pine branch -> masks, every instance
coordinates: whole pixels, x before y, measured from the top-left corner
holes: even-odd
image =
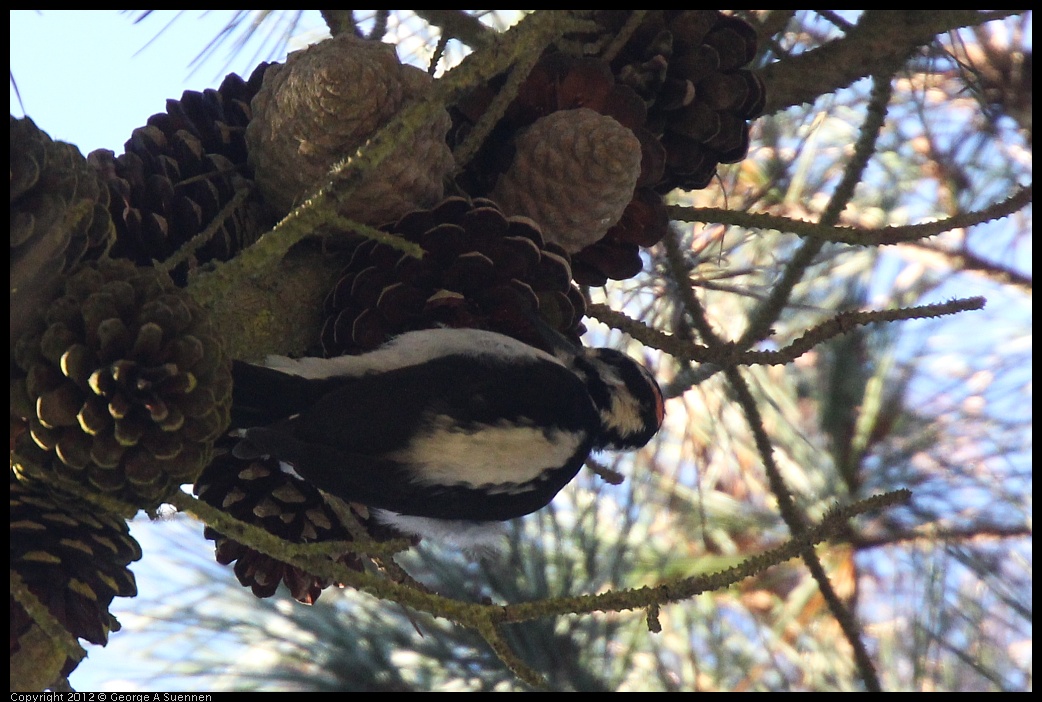
[[[774,460],[772,447],[756,402],[739,370],[731,367],[726,373],[739,404],[745,413],[763,462],[765,471],[773,494],[777,498],[779,509],[796,542],[805,542],[808,530],[803,515],[799,512]],[[830,611],[839,624],[854,652],[857,665],[863,681],[869,691],[881,691],[881,685],[873,662],[862,639],[862,632],[854,614],[847,608],[835,591],[814,549],[806,544],[800,553],[828,606]]]
[[[21,606],[48,638],[55,642],[58,648],[70,659],[74,661],[79,661],[86,657],[86,652],[80,645],[77,640],[66,628],[32,592],[18,573],[11,569],[9,573],[9,593],[11,598]]]
[[[857,326],[863,326],[873,323],[933,318],[967,311],[984,309],[986,300],[982,297],[954,299],[948,302],[915,307],[863,312],[859,311],[842,312],[825,322],[812,328],[787,346],[777,351],[743,351],[725,359],[715,359],[711,361],[721,365],[752,364],[777,365],[790,363],[825,341],[848,332]]]
[[[898,10],[867,10],[846,36],[804,53],[788,57],[767,66],[760,71],[761,78],[771,87],[763,114],[771,114],[795,105],[814,102],[820,96],[832,93],[870,75],[887,75],[899,69],[908,57],[921,46],[931,43],[934,37],[959,28],[974,26],[1024,11],[985,11],[948,9],[940,11]]]
[[[938,255],[949,261],[953,269],[978,274],[989,280],[1005,285],[1012,285],[1031,295],[1033,288],[1032,277],[1014,269],[986,260],[967,250],[950,250],[924,243],[915,243],[916,247]]]
[[[754,229],[774,230],[795,234],[803,238],[862,246],[883,246],[917,241],[959,228],[966,228],[1006,217],[1022,209],[1032,202],[1032,185],[1020,189],[1010,197],[981,210],[958,214],[946,219],[920,224],[869,229],[809,222],[776,215],[742,212],[717,208],[701,208],[677,206],[668,207],[671,220],[709,222]]]
[[[851,517],[902,503],[911,497],[907,490],[880,495],[829,511],[817,525],[807,528],[787,543],[748,559],[740,565],[718,573],[674,580],[654,586],[571,597],[554,597],[532,602],[501,605],[464,602],[433,593],[411,581],[399,583],[347,568],[335,562],[329,552],[330,544],[288,544],[259,528],[237,521],[221,511],[183,493],[178,493],[172,502],[179,510],[195,515],[212,526],[260,552],[322,577],[343,583],[380,599],[389,600],[478,631],[507,665],[525,681],[536,686],[546,685],[539,674],[527,667],[508,646],[498,628],[503,624],[561,615],[643,610],[687,599],[704,592],[722,589],[800,555],[815,545],[843,532]]]
[[[335,37],[342,34],[359,35],[357,24],[354,18],[354,10],[320,10],[322,17],[326,24],[331,36]]]
[[[430,24],[439,28],[444,36],[450,39],[454,38],[475,49],[487,45],[492,39],[494,32],[483,24],[475,17],[461,10],[412,10],[416,15]]]

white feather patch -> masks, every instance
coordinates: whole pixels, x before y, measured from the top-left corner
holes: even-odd
[[[471,556],[483,558],[499,553],[505,544],[506,530],[503,522],[473,522],[457,520],[445,520],[401,514],[383,509],[375,509],[370,512],[378,521],[391,527],[406,535],[428,539],[441,545],[461,550]]]
[[[414,476],[418,482],[434,485],[462,485],[481,488],[494,492],[519,492],[517,486],[539,478],[548,469],[565,465],[574,455],[586,437],[582,432],[552,431],[505,422],[497,426],[482,426],[476,431],[464,431],[451,418],[440,415],[433,418],[428,430],[419,434],[403,449],[388,454],[388,458],[419,467]]]
[[[611,411],[600,410],[602,424],[616,429],[623,436],[634,435],[643,429],[645,423],[642,416],[643,407],[640,402],[620,380],[614,379],[611,397]]]
[[[297,359],[273,355],[267,357],[265,365],[285,373],[312,379],[336,376],[353,377],[417,365],[446,355],[461,355],[473,357],[489,357],[505,360],[541,360],[563,365],[559,360],[543,351],[501,334],[484,330],[440,328],[404,333],[374,351],[354,356],[341,356],[329,359],[309,357]]]

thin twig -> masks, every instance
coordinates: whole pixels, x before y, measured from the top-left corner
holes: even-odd
[[[892,91],[891,76],[875,77],[865,119],[851,158],[844,169],[843,175],[821,217],[823,224],[834,224],[852,196],[873,153],[884,123]],[[773,459],[773,450],[754,399],[739,369],[731,367],[725,371],[754,435],[772,491],[776,498],[783,518],[795,538],[799,539],[805,529],[803,516],[796,508],[791,495]],[[787,303],[794,287],[801,280],[825,242],[819,240],[806,241],[786,266],[782,277],[774,286],[768,298],[751,313],[749,326],[738,341],[740,347],[747,348],[766,336]],[[873,663],[862,640],[859,624],[835,592],[820,561],[812,548],[805,548],[801,554],[822,595],[853,649],[860,674],[868,690],[874,691],[882,689]]]
[[[953,229],[970,227],[1011,215],[1032,202],[1032,186],[1028,185],[1004,200],[977,211],[962,213],[935,222],[870,229],[833,225],[797,220],[782,216],[758,213],[743,212],[718,208],[703,208],[672,206],[668,208],[670,218],[675,220],[716,223],[753,229],[767,229],[790,233],[804,238],[862,246],[884,246],[916,241],[937,235]]]
[[[834,225],[852,196],[866,166],[875,150],[876,143],[883,126],[892,91],[890,75],[875,78],[867,107],[867,113],[851,158],[844,169],[843,176],[819,220],[826,225]],[[747,347],[766,337],[788,301],[794,287],[802,278],[824,244],[824,240],[810,240],[805,242],[785,267],[782,276],[772,288],[771,293],[764,302],[752,311],[748,327],[739,340],[739,346]]]
[[[357,24],[354,18],[354,10],[320,10],[322,17],[326,24],[332,37],[336,37],[344,34],[348,34],[358,36]]]
[[[1033,282],[1031,276],[1024,273],[985,259],[967,250],[950,250],[924,243],[916,243],[914,246],[942,257],[950,261],[953,268],[963,272],[978,274],[987,279],[1006,285],[1013,286],[1030,295],[1033,291]]]
[[[454,38],[475,49],[479,48],[488,44],[494,35],[494,31],[482,23],[475,17],[461,10],[412,10],[417,16],[440,29],[443,37],[450,39]]]
[[[727,360],[739,364],[780,365],[790,363],[822,342],[848,332],[854,327],[879,322],[890,322],[914,319],[927,319],[969,311],[983,309],[985,305],[985,298],[980,297],[953,300],[943,303],[889,310],[865,311],[849,311],[840,313],[828,320],[810,329],[786,347],[775,351],[758,351],[752,350],[736,353]],[[714,361],[723,364],[725,360]]]
[[[765,472],[783,518],[797,542],[804,542],[808,531],[803,514],[798,510],[773,458],[773,450],[756,402],[745,380],[737,367],[726,370],[728,379],[745,414],[764,464]],[[881,685],[872,660],[863,642],[861,628],[855,617],[835,591],[816,553],[809,544],[801,549],[800,555],[807,566],[830,610],[853,649],[858,669],[868,691],[881,691]]]
[[[86,656],[86,652],[79,644],[77,639],[69,631],[36,596],[29,588],[16,570],[12,569],[9,574],[9,591],[11,598],[21,606],[48,638],[52,640],[71,661],[79,662]]]
[[[547,689],[549,685],[545,678],[538,672],[523,662],[510,646],[502,630],[502,623],[497,621],[493,616],[489,616],[482,626],[476,627],[479,633],[489,645],[504,664],[521,680],[538,689]]]
[[[632,12],[618,32],[611,40],[599,57],[602,61],[609,62],[613,61],[617,55],[625,46],[633,34],[642,23],[649,10],[633,10]]]
[[[207,227],[181,246],[177,251],[172,254],[164,261],[156,264],[156,268],[161,271],[169,272],[183,262],[188,260],[197,250],[209,242],[220,228],[224,226],[226,222],[230,220],[237,210],[246,200],[250,196],[251,187],[238,189],[229,201],[217,214]]]

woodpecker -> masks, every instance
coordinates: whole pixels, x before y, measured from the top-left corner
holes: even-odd
[[[381,520],[406,533],[442,539],[454,533],[464,542],[481,542],[484,526],[529,514],[547,505],[575,475],[593,449],[635,449],[646,445],[662,424],[664,410],[661,390],[647,369],[617,350],[576,348],[562,337],[551,338],[553,355],[502,334],[482,330],[440,328],[403,333],[375,351],[353,356],[294,359],[269,355],[264,366],[235,361],[232,422],[241,440],[232,452],[241,458],[274,457],[321,490],[341,499],[368,505]]]

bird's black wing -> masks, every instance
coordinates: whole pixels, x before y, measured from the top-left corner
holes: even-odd
[[[368,376],[319,380],[280,378],[281,391],[287,394],[276,403],[296,414],[246,432],[246,440],[259,451],[289,463],[298,473],[318,487],[345,499],[408,514],[446,519],[508,519],[542,508],[576,473],[589,450],[588,430],[596,414],[581,382],[565,368],[548,361],[503,364],[459,356],[448,356],[413,366]],[[563,432],[574,432],[577,437],[573,456],[533,457],[533,467],[547,473],[514,490],[496,489],[492,494],[467,480],[456,483],[444,475],[433,483],[422,474],[424,457],[403,457],[400,451],[416,439],[437,431],[480,432],[486,427],[516,427],[536,432],[547,426]],[[497,465],[487,465],[489,483],[510,482],[511,475],[497,474]]]

